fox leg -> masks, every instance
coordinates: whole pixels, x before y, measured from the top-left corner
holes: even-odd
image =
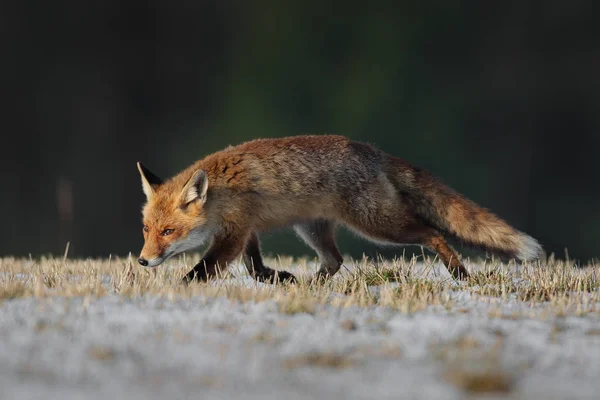
[[[461,262],[457,254],[447,243],[443,235],[437,230],[429,226],[422,223],[416,218],[409,214],[405,215],[392,216],[388,222],[384,223],[370,223],[368,219],[360,220],[356,220],[350,217],[349,225],[355,230],[363,234],[374,241],[388,243],[414,245],[422,245],[436,253],[454,278],[463,280],[468,278],[469,274],[467,270]]]
[[[317,278],[332,276],[339,270],[343,262],[343,259],[336,244],[334,235],[335,231],[335,224],[331,221],[324,219],[317,219],[312,221],[294,225],[294,229],[299,236],[317,252],[321,266],[317,273]]]
[[[243,256],[244,263],[250,275],[257,281],[271,283],[288,281],[293,284],[296,280],[294,275],[286,271],[276,271],[264,265],[263,259],[261,254],[259,238],[257,233],[253,232],[245,245]]]
[[[247,234],[235,233],[228,233],[216,234],[209,248],[201,260],[183,279],[183,283],[188,283],[194,280],[200,280],[204,281],[217,275],[222,270],[226,269],[228,264],[232,262],[241,252],[247,239]]]
[[[464,280],[469,278],[469,274],[467,270],[461,262],[456,252],[449,246],[442,234],[436,231],[430,235],[422,238],[422,244],[431,250],[436,252],[453,277],[456,279]]]

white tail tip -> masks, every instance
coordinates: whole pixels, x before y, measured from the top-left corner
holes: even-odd
[[[527,261],[536,260],[540,258],[543,252],[542,246],[539,243],[539,242],[532,237],[525,234],[522,234],[520,238],[520,244],[516,255],[519,259],[523,261]]]

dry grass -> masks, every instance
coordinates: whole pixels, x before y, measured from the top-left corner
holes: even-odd
[[[310,367],[316,367],[336,369],[342,369],[352,367],[357,365],[357,361],[353,359],[348,355],[342,354],[338,354],[331,352],[326,352],[322,353],[318,352],[313,352],[315,353],[304,354],[286,359],[284,362],[284,367],[291,369],[305,366]]]
[[[526,365],[515,365],[509,366],[504,364],[502,356],[505,339],[501,336],[497,336],[495,344],[488,346],[484,346],[477,340],[469,336],[465,336],[446,343],[434,344],[433,349],[438,358],[444,365],[442,376],[445,380],[467,393],[472,394],[505,394],[514,390],[517,383],[518,376],[529,366]]]
[[[499,368],[487,368],[482,370],[448,370],[444,375],[445,380],[453,384],[466,392],[475,394],[494,393],[508,393],[513,390],[515,381],[514,376]]]
[[[88,355],[92,358],[99,361],[112,361],[116,356],[116,352],[112,349],[104,347],[97,347],[96,346],[88,348]]]
[[[550,259],[547,264],[504,265],[484,263],[467,282],[458,283],[440,273],[440,264],[428,258],[417,268],[416,259],[373,262],[364,259],[350,263],[330,281],[314,283],[310,278],[313,272],[304,260],[294,263],[300,270],[299,283],[295,285],[240,284],[240,280],[230,279],[233,274],[240,275],[240,270],[225,273],[221,279],[208,283],[195,283],[188,286],[180,284],[181,277],[199,260],[197,256],[175,260],[167,267],[150,270],[135,265],[131,258],[113,258],[106,260],[72,260],[61,258],[22,259],[8,258],[0,259],[0,302],[16,298],[56,296],[71,297],[99,297],[114,293],[128,299],[152,294],[172,300],[197,296],[224,296],[236,302],[252,302],[275,301],[280,312],[288,314],[308,313],[315,314],[324,303],[340,307],[388,307],[404,313],[414,313],[429,307],[462,313],[470,310],[455,306],[457,291],[467,292],[481,300],[497,299],[497,308],[492,308],[488,315],[501,318],[521,318],[521,314],[504,314],[501,309],[502,302],[519,300],[533,305],[540,304],[550,305],[549,312],[559,315],[598,313],[600,309],[600,265],[592,264],[579,268],[568,262]],[[290,257],[271,261],[273,266],[289,270],[293,261]],[[472,270],[476,269],[474,265],[467,265]]]

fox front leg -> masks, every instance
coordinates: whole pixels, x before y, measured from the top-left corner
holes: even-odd
[[[228,264],[235,260],[242,250],[243,250],[247,235],[235,234],[223,234],[215,236],[211,245],[201,260],[183,279],[183,283],[189,283],[195,280],[205,281],[218,275],[227,268]]]
[[[243,255],[243,259],[249,274],[258,281],[262,282],[271,283],[280,282],[295,283],[296,279],[294,275],[286,271],[277,271],[265,266],[263,260],[261,252],[259,239],[257,233],[253,232],[246,243]]]

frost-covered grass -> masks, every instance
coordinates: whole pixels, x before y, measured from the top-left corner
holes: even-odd
[[[466,263],[473,277],[464,283],[452,280],[443,266],[435,260],[351,261],[330,281],[315,282],[311,279],[316,269],[313,261],[282,258],[268,260],[271,267],[291,271],[300,279],[297,285],[271,285],[254,282],[240,265],[234,265],[218,280],[181,286],[180,279],[200,259],[197,255],[179,258],[155,270],[142,269],[128,258],[104,260],[24,259],[0,258],[0,381],[4,398],[103,398],[108,396],[150,398],[201,396],[205,398],[443,398],[460,399],[466,395],[521,398],[595,398],[600,389],[600,265],[592,264],[579,268],[568,262],[551,259],[543,264],[506,265],[495,262]]]
[[[295,261],[290,258],[270,260],[273,267],[292,271],[299,277],[299,283],[294,285],[273,285],[258,283],[250,278],[241,264],[232,265],[219,279],[206,283],[197,283],[187,286],[180,283],[182,277],[200,259],[198,255],[191,258],[183,258],[156,269],[145,269],[137,266],[130,258],[103,260],[70,260],[46,258],[35,260],[0,258],[0,300],[24,297],[45,297],[52,296],[69,297],[118,295],[129,298],[150,295],[165,297],[171,300],[196,296],[225,297],[238,302],[275,300],[284,313],[304,312],[321,304],[343,307],[356,306],[365,307],[382,306],[406,313],[412,313],[433,306],[441,306],[449,310],[454,310],[456,294],[461,293],[479,301],[488,299],[497,305],[515,298],[527,304],[530,310],[542,309],[547,313],[561,316],[597,313],[600,296],[600,266],[595,264],[579,267],[563,261],[551,260],[546,264],[534,263],[521,265],[490,262],[467,264],[472,276],[467,282],[457,282],[450,277],[443,265],[429,258],[420,263],[416,259],[373,262],[366,259],[348,262],[332,280],[317,282],[312,280],[315,267],[314,262],[303,259]]]

